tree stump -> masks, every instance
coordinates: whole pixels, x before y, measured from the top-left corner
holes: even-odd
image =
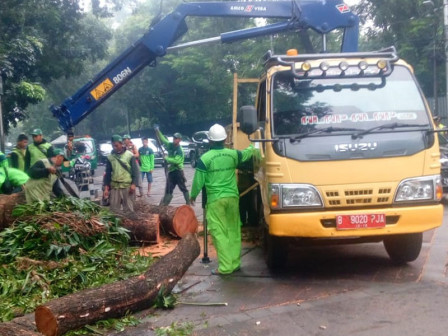
[[[176,248],[153,265],[144,274],[124,280],[99,287],[81,291],[58,299],[52,300],[43,305],[36,307],[35,318],[37,329],[46,336],[60,336],[67,332],[95,322],[99,320],[122,317],[128,312],[134,312],[149,308],[153,305],[160,291],[166,294],[170,293],[173,287],[182,277],[191,264],[200,255],[200,246],[194,234],[187,234],[179,243]]]
[[[24,191],[19,193],[8,195],[0,194],[0,231],[10,226],[13,221],[12,215],[12,211],[16,205],[20,204],[24,204],[26,203]]]
[[[196,233],[198,228],[198,221],[194,212],[193,208],[187,205],[182,205],[178,207],[154,205],[139,203],[136,206],[139,212],[159,214],[161,227],[164,232],[180,239],[189,233]]]
[[[156,244],[160,242],[160,236],[159,229],[160,225],[159,214],[147,214],[144,218],[136,220],[127,218],[123,218],[122,222],[122,226],[129,230],[130,234],[131,242],[138,243],[156,243]]]

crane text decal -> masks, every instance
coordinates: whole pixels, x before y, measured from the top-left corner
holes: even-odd
[[[113,89],[114,85],[110,79],[108,78],[107,78],[102,82],[89,93],[93,96],[94,100],[98,100],[105,96],[107,93]]]
[[[232,11],[237,11],[252,12],[261,11],[265,12],[267,10],[265,6],[257,6],[251,5],[248,5],[244,6],[231,6],[230,9]]]
[[[113,78],[113,82],[116,84],[120,83],[123,80],[129,75],[133,72],[132,71],[129,67],[127,67],[124,69],[114,77]]]
[[[340,13],[345,13],[350,12],[350,11],[349,7],[345,4],[340,4],[335,7],[339,10]]]

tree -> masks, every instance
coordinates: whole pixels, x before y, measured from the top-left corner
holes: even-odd
[[[43,85],[47,85],[56,79],[82,74],[86,60],[90,62],[106,57],[107,51],[107,40],[112,36],[107,28],[89,14],[81,10],[77,1],[69,0],[54,1],[50,0],[1,0],[0,5],[0,67],[5,78],[5,95],[3,100],[4,120],[5,131],[9,129],[10,124],[14,126],[20,121],[28,117],[27,110],[28,106],[43,100],[45,96]],[[96,15],[106,15],[105,11],[97,11]],[[115,0],[108,3],[120,3]]]
[[[413,66],[417,77],[424,92],[428,96],[433,96],[433,62],[436,62],[438,72],[442,71],[444,56],[443,31],[442,0],[433,0],[434,7],[422,1],[404,0],[387,1],[383,0],[361,0],[356,9],[366,26],[365,36],[362,40],[361,45],[363,49],[372,50],[377,50],[381,48],[394,45],[397,49],[399,55]],[[439,92],[445,92],[443,79],[439,76],[438,81]],[[436,58],[432,57],[434,45],[436,49]]]

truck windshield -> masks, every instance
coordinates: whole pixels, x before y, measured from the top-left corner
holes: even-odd
[[[363,78],[311,79],[295,78],[290,71],[279,72],[274,76],[272,94],[273,128],[273,136],[295,136],[309,133],[319,135],[324,135],[328,132],[319,132],[320,129],[324,130],[330,128],[336,132],[355,133],[375,129],[373,132],[393,132],[395,128],[379,127],[388,124],[395,123],[409,126],[412,131],[417,126],[430,125],[429,118],[419,89],[412,75],[408,69],[402,66],[395,66],[391,74],[384,78]]]

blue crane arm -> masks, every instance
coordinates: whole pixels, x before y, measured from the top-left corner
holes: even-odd
[[[344,29],[344,36],[341,48],[341,52],[350,52],[357,51],[359,18],[340,0],[328,0],[324,1],[308,0],[290,0],[292,1],[214,2],[182,3],[172,12],[155,24],[137,41],[120,55],[72,96],[68,98],[59,106],[52,106],[51,110],[54,116],[58,118],[60,126],[65,132],[76,125],[147,65],[153,65],[158,57],[163,57],[174,42],[186,33],[188,29],[185,18],[189,16],[224,17],[278,18],[287,20],[274,24],[224,33],[217,38],[223,43],[229,43],[239,40],[263,35],[267,35],[289,30],[312,29],[319,33],[324,34],[336,29]]]

